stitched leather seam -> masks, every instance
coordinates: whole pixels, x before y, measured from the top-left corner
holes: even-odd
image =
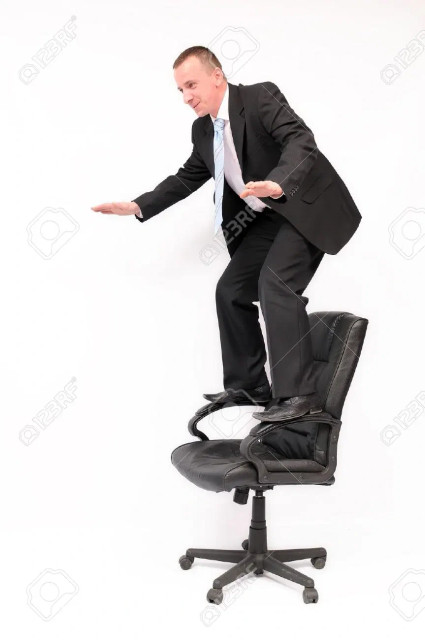
[[[224,489],[227,476],[236,469],[248,463],[251,466],[256,466],[249,460],[245,460],[244,458],[244,460],[238,463],[235,463],[235,466],[228,470],[224,476],[223,477],[223,489]]]
[[[328,388],[328,392],[326,396],[325,402],[325,406],[327,401],[335,379],[338,373],[340,366],[342,360],[345,354],[347,347],[346,343],[344,343],[344,348],[342,349],[340,357],[336,368],[335,369],[331,382]],[[359,320],[354,320],[351,325],[349,329],[348,336],[350,336],[353,327],[358,321]]]

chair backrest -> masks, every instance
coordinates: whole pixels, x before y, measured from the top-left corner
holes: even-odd
[[[316,384],[316,388],[322,400],[322,409],[340,420],[345,399],[355,371],[362,348],[368,323],[367,319],[355,315],[348,312],[322,312],[309,313],[314,362],[313,367],[313,374]]]

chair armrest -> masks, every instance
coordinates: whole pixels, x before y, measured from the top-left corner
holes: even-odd
[[[265,421],[260,423],[252,428],[248,436],[254,436],[262,438],[264,436],[278,429],[284,428],[286,426],[306,422],[319,422],[331,425],[335,423],[340,425],[341,421],[335,418],[328,413],[323,411],[316,414],[307,414],[300,417],[282,421],[280,422],[269,422]]]
[[[249,401],[248,395],[246,398],[237,400],[237,399],[231,401],[224,404],[210,402],[203,406],[195,412],[195,415],[189,420],[188,429],[191,434],[202,440],[209,440],[206,434],[205,434],[197,428],[197,423],[208,415],[224,408],[237,405],[238,406],[265,406],[268,401]]]
[[[208,403],[196,411],[194,416],[190,419],[188,425],[188,429],[191,435],[195,436],[202,440],[209,440],[208,436],[201,431],[197,429],[198,422],[208,415],[220,409],[222,407],[218,404]]]
[[[263,484],[279,484],[278,479],[283,476],[281,472],[272,472],[268,471],[263,460],[253,452],[253,448],[254,444],[261,442],[263,437],[273,432],[284,428],[290,425],[299,424],[307,422],[319,422],[327,424],[331,427],[330,442],[328,449],[328,465],[325,471],[315,475],[319,476],[323,473],[324,481],[333,475],[336,467],[336,459],[337,443],[341,424],[340,420],[335,418],[326,412],[322,412],[317,414],[309,414],[296,418],[279,422],[261,422],[251,429],[250,433],[241,441],[240,448],[241,455],[256,467],[258,476],[258,481]],[[295,473],[290,472],[293,477],[298,477],[301,482],[303,474]]]

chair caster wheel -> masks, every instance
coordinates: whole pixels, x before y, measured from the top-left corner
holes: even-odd
[[[317,569],[323,569],[326,563],[326,556],[323,557],[321,557],[311,558],[311,564]]]
[[[303,597],[304,603],[317,603],[318,599],[318,593],[316,589],[312,587],[305,587],[303,593]]]
[[[186,555],[182,555],[179,559],[179,562],[180,566],[183,570],[187,570],[191,568],[192,564],[193,564],[194,558]]]
[[[241,545],[244,550],[248,550],[248,547],[249,543],[248,539],[245,539],[242,543],[242,545]]]
[[[223,598],[223,593],[222,589],[216,589],[212,588],[208,591],[207,596],[207,598],[208,602],[219,605],[222,602]]]

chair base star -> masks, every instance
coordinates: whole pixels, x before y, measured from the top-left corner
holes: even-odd
[[[314,586],[314,580],[284,563],[304,559],[310,559],[313,567],[320,569],[325,566],[327,554],[323,547],[318,547],[297,549],[267,550],[267,532],[265,516],[265,498],[262,491],[256,489],[256,494],[252,500],[252,514],[249,538],[242,542],[242,550],[226,550],[195,548],[187,549],[186,554],[180,557],[179,562],[182,569],[186,570],[191,568],[195,558],[235,563],[236,564],[214,580],[213,586],[207,593],[207,601],[214,604],[220,604],[223,600],[223,588],[227,585],[250,574],[263,575],[265,571],[304,586],[303,599],[305,603],[316,603],[318,599],[318,593]]]

